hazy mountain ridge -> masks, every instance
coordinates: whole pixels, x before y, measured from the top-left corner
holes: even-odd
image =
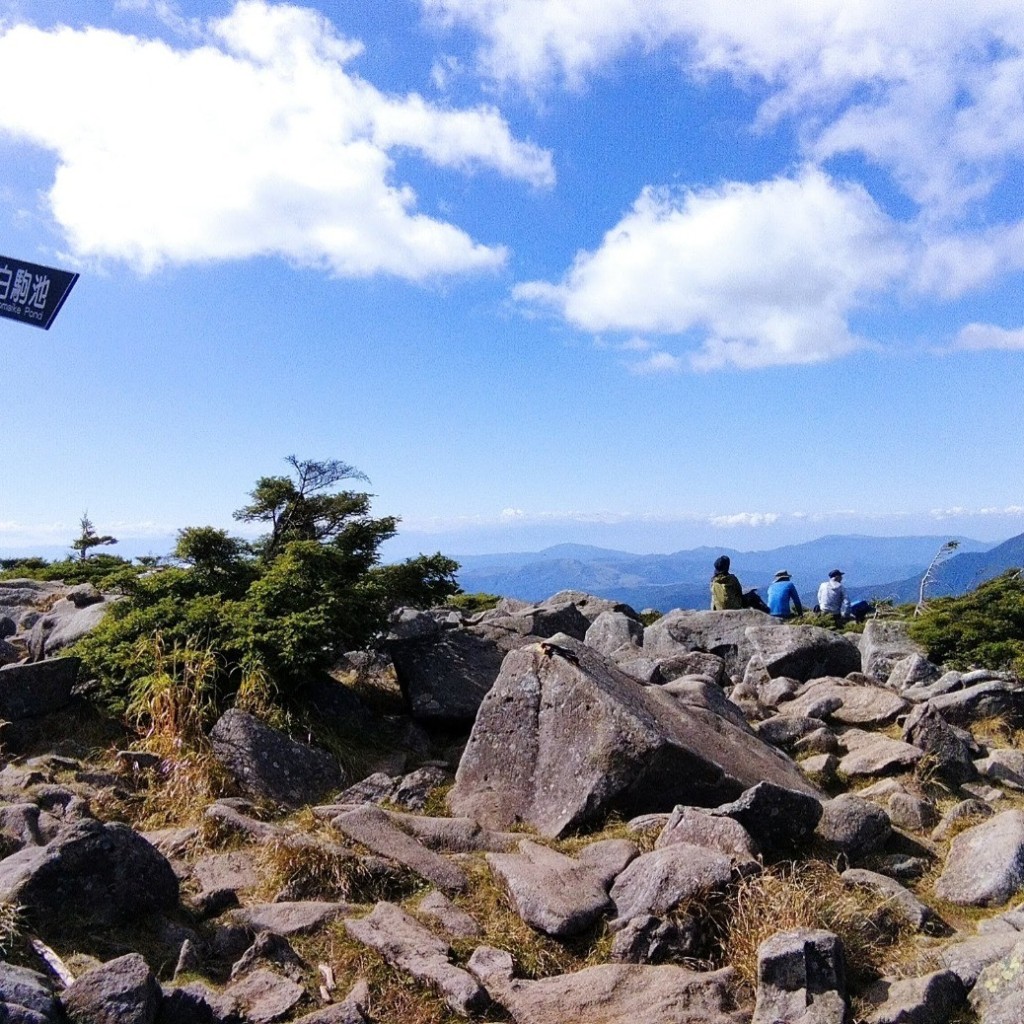
[[[1024,535],[995,545],[967,538],[932,535],[909,537],[879,537],[855,535],[830,535],[806,543],[747,553],[733,549],[703,547],[666,554],[643,555],[569,543],[534,552],[455,556],[462,566],[457,576],[466,592],[484,591],[527,600],[541,600],[560,589],[577,589],[628,603],[637,608],[702,608],[708,604],[708,585],[715,557],[727,553],[745,589],[756,588],[763,593],[778,570],[789,570],[806,604],[813,606],[818,585],[832,568],[843,569],[851,596],[916,600],[920,577],[942,545],[951,539],[959,541],[958,553],[941,564],[930,596],[963,592],[1012,565],[1024,563]]]

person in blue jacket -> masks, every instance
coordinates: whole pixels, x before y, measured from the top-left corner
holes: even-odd
[[[803,610],[797,590],[788,571],[783,570],[776,573],[773,581],[769,586],[767,592],[767,598],[770,614],[776,617],[785,618],[802,615]]]

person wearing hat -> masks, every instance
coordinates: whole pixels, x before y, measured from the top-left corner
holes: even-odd
[[[788,571],[783,570],[776,573],[767,591],[767,598],[770,615],[784,619],[803,614],[803,608],[796,588]]]
[[[828,574],[829,578],[818,587],[817,602],[821,613],[833,616],[837,626],[841,625],[849,610],[849,602],[842,581],[844,574],[839,569],[834,569]]]
[[[737,577],[730,572],[730,560],[728,556],[722,555],[714,561],[714,574],[711,580],[711,610],[727,610],[740,609],[744,607],[742,587]]]

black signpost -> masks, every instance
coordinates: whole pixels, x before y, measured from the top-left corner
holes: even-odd
[[[0,255],[0,317],[15,320],[48,330],[53,322],[79,276],[78,274],[27,262]]]

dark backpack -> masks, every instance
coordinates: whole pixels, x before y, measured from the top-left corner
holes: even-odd
[[[758,610],[765,613],[770,613],[770,609],[759,595],[756,589],[751,589],[743,594],[743,607]]]

